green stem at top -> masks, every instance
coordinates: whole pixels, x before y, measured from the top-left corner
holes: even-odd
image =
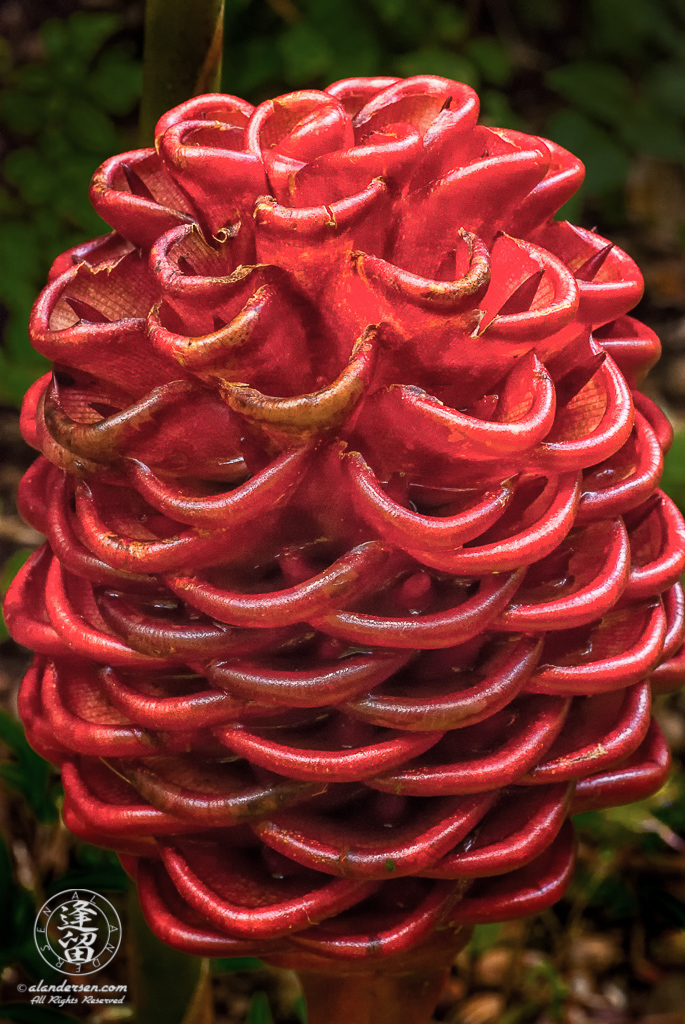
[[[155,123],[163,113],[195,95],[219,90],[221,69],[224,0],[146,0],[143,78],[143,91],[140,120],[140,144],[146,146],[153,144]]]

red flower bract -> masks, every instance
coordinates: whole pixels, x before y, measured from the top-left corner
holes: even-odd
[[[112,158],[94,176],[91,201],[115,232],[61,255],[32,315],[31,341],[56,367],[26,395],[24,435],[42,454],[21,483],[23,516],[49,538],[16,579],[4,609],[15,639],[38,652],[21,690],[21,713],[34,747],[63,767],[65,821],[75,834],[118,850],[137,877],[143,907],[155,931],[180,949],[210,955],[250,952],[301,963],[403,954],[436,932],[537,911],[561,896],[573,866],[571,812],[641,798],[663,783],[670,763],[662,735],[650,718],[650,696],[682,681],[684,527],[678,511],[657,487],[671,430],[653,404],[633,389],[659,354],[656,335],[626,314],[641,296],[642,280],[631,258],[605,239],[552,217],[582,181],[582,164],[556,144],[520,133],[477,126],[478,98],[464,85],[434,77],[351,80],[252,106],[229,95],[199,96],[161,118],[154,147]]]

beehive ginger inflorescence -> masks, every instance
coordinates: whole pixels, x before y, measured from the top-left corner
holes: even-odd
[[[650,694],[676,687],[684,677],[682,589],[685,537],[680,514],[658,485],[671,431],[658,409],[635,389],[660,350],[653,332],[627,315],[642,293],[641,275],[628,255],[595,233],[552,218],[583,180],[582,164],[554,143],[514,131],[477,126],[478,98],[466,85],[435,77],[348,80],[252,106],[229,95],[198,96],[162,117],[153,147],[107,160],[92,180],[92,204],[114,231],[59,256],[31,318],[31,342],[56,365],[25,397],[24,435],[41,454],[21,484],[21,512],[47,539],[11,587],[4,610],[16,640],[37,652],[21,690],[21,713],[34,747],[63,768],[65,821],[75,834],[118,850],[137,879],[144,911],[158,934],[181,949],[210,956],[251,952],[295,962],[400,955],[443,930],[537,911],[560,896],[573,868],[572,812],[641,798],[662,785],[670,765],[663,737],[650,716]]]

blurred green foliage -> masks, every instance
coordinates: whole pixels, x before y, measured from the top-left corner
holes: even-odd
[[[236,957],[232,958],[216,958],[212,960],[212,969],[214,973],[234,972],[243,971],[252,971],[264,969],[264,963],[259,959],[252,957]]]
[[[129,886],[128,877],[121,866],[116,854],[109,850],[80,841],[74,848],[71,865],[67,871],[51,881],[45,887],[46,898],[70,888],[82,888],[103,893],[125,893]]]
[[[18,1003],[6,1003],[2,1005],[2,1020],[18,1024],[67,1024],[76,1020],[73,1016],[48,1007],[17,1002]]]
[[[9,751],[9,757],[0,759],[0,780],[15,791],[21,794],[38,822],[49,824],[55,822],[59,817],[58,800],[60,792],[54,769],[29,746],[20,723],[5,710],[0,707],[0,743]]]
[[[7,42],[0,41],[0,121],[11,143],[2,164],[0,191],[0,300],[7,313],[0,363],[0,402],[19,403],[25,389],[48,365],[30,348],[27,335],[28,313],[56,254],[86,238],[109,230],[94,212],[87,197],[90,177],[100,162],[129,143],[113,120],[132,111],[139,97],[142,70],[129,45],[117,38],[120,20],[112,14],[76,12],[65,20],[52,19],[43,24],[40,34],[44,56],[42,60],[13,67]]]
[[[4,563],[0,569],[0,598],[4,599],[4,597],[14,577],[24,563],[32,552],[31,549],[21,549],[14,552]],[[4,642],[9,636],[2,609],[0,607],[0,643]]]
[[[19,964],[30,977],[40,977],[49,973],[49,966],[41,959],[33,939],[33,928],[37,910],[32,892],[20,885],[15,883],[10,855],[4,839],[0,836],[0,919],[4,923],[0,933],[0,972],[7,966]]]
[[[661,486],[673,499],[681,510],[685,512],[685,431],[680,431],[675,434],[673,444],[664,461],[664,470],[661,482]]]
[[[34,939],[34,924],[37,912],[44,899],[67,888],[83,888],[101,892],[125,892],[129,881],[114,853],[82,842],[73,844],[68,870],[55,878],[37,877],[33,888],[21,883],[16,873],[13,853],[7,845],[14,838],[0,833],[0,975],[5,967],[19,967],[29,978],[51,980],[59,976],[39,955]],[[59,821],[63,793],[57,770],[36,753],[28,744],[22,725],[5,710],[0,708],[0,789],[5,785],[8,795],[15,794],[15,813],[11,817],[24,823],[26,836],[40,842],[40,837],[54,836],[62,827]],[[38,1006],[17,1003],[2,1005],[2,1019],[33,1024],[47,1024],[74,1019],[70,1016]],[[27,855],[34,863],[38,860],[27,847]],[[10,818],[4,810],[3,819]],[[0,791],[0,800],[6,796]]]
[[[246,1024],[273,1024],[273,1020],[267,995],[263,991],[258,991],[253,995],[248,1012],[246,1020]]]
[[[647,931],[657,932],[662,927],[685,927],[685,902],[669,890],[666,879],[662,875],[631,869],[630,864],[641,856],[647,865],[651,856],[660,854],[669,847],[681,849],[685,826],[685,778],[677,763],[668,781],[656,794],[642,801],[598,811],[575,815],[574,822],[579,837],[597,850],[593,872],[581,865],[575,876],[571,889],[571,899],[580,899],[607,927],[628,919],[638,919]]]

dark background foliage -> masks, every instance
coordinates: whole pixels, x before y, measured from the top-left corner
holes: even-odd
[[[677,426],[685,425],[685,0],[228,0],[222,89],[258,102],[266,97],[355,75],[434,73],[468,82],[481,93],[483,123],[550,136],[586,162],[587,181],[561,215],[611,236],[638,260],[646,277],[646,294],[636,314],[660,331],[665,357],[645,387],[667,410]],[[0,0],[0,593],[39,538],[15,516],[15,484],[33,456],[18,437],[17,408],[24,390],[46,367],[27,342],[29,309],[56,254],[107,229],[87,203],[88,180],[99,163],[114,152],[137,146],[137,109],[141,86],[142,0]],[[438,1009],[437,1019],[466,1024],[545,1022],[683,1024],[685,949],[685,776],[678,761],[685,750],[685,701],[677,695],[658,701],[657,713],[676,753],[674,773],[660,794],[642,804],[579,817],[580,864],[570,895],[554,910],[525,922],[479,927],[469,950],[459,958]],[[32,944],[34,910],[50,894],[73,884],[108,893],[124,915],[126,879],[113,855],[70,839],[59,821],[61,790],[56,773],[30,750],[14,715],[16,688],[28,656],[0,631],[0,1019],[42,1024],[72,1019],[60,1011],[17,1003],[17,983],[48,975]],[[302,1004],[291,976],[248,960],[213,963],[216,1019],[223,1024],[303,1020]],[[685,508],[685,433],[678,433],[663,484]],[[134,1018],[127,1006],[82,1016],[94,1024]],[[127,959],[120,957],[112,980],[126,979]]]

